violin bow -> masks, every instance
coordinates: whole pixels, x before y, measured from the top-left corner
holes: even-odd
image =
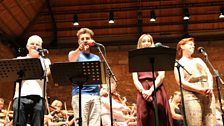
[[[66,114],[66,121],[70,120],[69,119],[67,108],[66,102],[64,102],[64,106]]]
[[[9,116],[9,112],[11,105],[12,101],[10,101],[8,106],[7,111],[5,118],[5,121],[9,122],[10,121]]]
[[[45,96],[45,101],[47,102],[45,102],[47,109],[48,114],[50,114],[49,104],[48,101],[47,96]]]

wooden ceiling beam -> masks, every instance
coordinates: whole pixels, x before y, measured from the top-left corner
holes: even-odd
[[[134,27],[134,28],[136,27],[137,29],[138,25],[139,24],[129,24],[125,25],[114,25],[108,26],[110,25],[95,26],[91,26],[92,29],[98,29],[113,28],[129,28]],[[159,27],[174,25],[182,25],[182,23],[180,22],[169,22],[159,23],[155,22],[153,23],[149,22],[148,24],[143,23],[142,26],[142,27],[147,26],[161,26]],[[195,24],[201,24],[216,23],[223,23],[223,20],[206,20],[202,21],[191,21],[187,22],[190,24],[188,25]],[[61,31],[74,30],[74,28],[71,23],[71,27],[67,28],[66,27],[64,28],[57,28],[58,31]],[[38,30],[34,30],[32,31],[38,32],[43,30],[40,29]],[[50,29],[46,29],[45,27],[45,31],[50,31]]]
[[[30,6],[32,6],[33,11],[36,12],[38,11],[33,4],[35,2],[44,1],[42,0],[28,0]]]
[[[16,3],[18,6],[20,8],[27,19],[28,21],[29,19],[29,23],[32,19],[32,17],[28,14],[23,5],[21,5],[21,3],[17,0],[16,1]]]
[[[134,3],[136,3],[135,5],[131,7],[127,7],[127,3],[122,3],[120,4],[124,4],[124,8],[123,6],[122,8],[118,6],[116,9],[116,7],[110,8],[112,7],[108,8],[107,6],[100,7],[97,9],[88,9],[82,10],[78,9],[76,10],[75,8],[82,7],[83,7],[82,5],[72,6],[65,6],[65,8],[62,9],[60,6],[60,8],[56,7],[58,6],[54,7],[55,14],[74,13],[80,14],[87,13],[94,13],[105,12],[109,12],[111,10],[115,11],[113,12],[120,11],[126,11],[137,10],[138,8],[139,7],[137,2]],[[169,4],[157,6],[142,6],[141,9],[142,10],[148,10],[155,9],[153,10],[169,9],[178,8],[182,8],[185,6],[181,3],[176,3],[178,4]],[[215,2],[199,3],[190,3],[186,5],[188,8],[195,7],[205,7],[216,6],[220,6],[224,3],[221,1],[213,1]],[[64,11],[66,7],[70,8],[74,8],[75,9],[68,9],[71,11]],[[43,15],[47,15],[47,13],[48,12],[44,11],[40,13]],[[144,4],[144,2],[143,1],[142,5],[147,5],[149,4]]]
[[[2,2],[2,5],[5,9],[11,16],[15,21],[20,28],[23,29],[25,28],[23,26],[13,13],[8,6],[7,4],[6,6],[4,2]],[[10,25],[8,22],[7,25]]]
[[[37,3],[41,5],[40,6],[39,10],[36,10],[31,2],[33,2],[29,0],[27,1],[31,4],[28,5],[32,6],[32,10],[33,8],[35,13],[36,12],[34,16],[33,14],[33,17],[31,21],[29,21],[29,23],[27,27],[23,29],[23,31],[19,37],[18,39],[17,37],[17,41],[21,43],[21,45],[25,46],[26,44],[27,38],[26,34],[29,32],[30,28],[31,26],[32,28],[32,26],[35,22],[35,21],[39,15],[39,14],[42,10],[44,7],[44,0],[36,0],[40,3]]]
[[[125,35],[123,36],[127,39],[123,40],[122,39],[118,40],[111,39],[108,41],[101,41],[100,43],[104,45],[105,46],[113,46],[130,45],[135,45],[137,44],[137,40],[139,36],[135,35],[131,35],[136,37],[132,38],[133,37],[128,38],[130,37],[127,38]],[[153,35],[155,41],[160,42],[162,42],[168,44],[177,44],[183,37],[183,35],[181,34],[177,34],[168,36],[164,37],[161,37],[161,35]],[[198,42],[210,41],[214,41],[214,38],[216,38],[215,41],[224,40],[224,36],[216,35],[207,36],[205,35],[200,35],[194,34],[194,36],[193,36],[196,40]],[[59,44],[60,48],[70,48],[76,46],[78,46],[77,43],[74,43],[75,40],[74,37],[65,37],[61,38],[57,38],[63,42],[61,43],[59,41]],[[73,41],[71,42],[63,43],[67,40],[68,41]],[[105,38],[108,36],[100,36]],[[97,40],[96,36],[95,39]],[[172,47],[175,48],[175,47],[176,46]]]
[[[0,26],[1,26],[0,28],[3,32],[4,30],[5,35],[6,34],[16,35],[13,29],[7,25],[7,23],[3,20],[2,19],[0,16]],[[6,29],[7,29],[7,30],[6,31]]]

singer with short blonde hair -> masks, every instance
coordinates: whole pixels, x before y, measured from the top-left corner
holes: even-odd
[[[82,115],[80,120],[83,126],[100,126],[100,99],[99,101],[100,88],[99,84],[84,84],[82,90],[82,98],[81,102],[82,108]],[[69,62],[76,62],[95,61],[100,61],[100,57],[90,52],[91,44],[95,42],[93,38],[94,33],[91,29],[87,28],[82,28],[77,32],[78,42],[79,46],[76,49],[69,52],[68,57]],[[77,85],[73,85],[72,90],[72,104],[73,110],[75,114],[75,118],[79,118],[79,86]]]

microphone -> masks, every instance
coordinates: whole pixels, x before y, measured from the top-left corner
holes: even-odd
[[[100,46],[104,47],[104,45],[100,43],[95,42],[93,41],[94,42],[89,42],[88,45],[91,46],[98,46],[96,47]]]
[[[48,54],[49,53],[47,49],[39,48],[37,48],[36,51],[40,53],[47,53]]]
[[[201,53],[205,56],[207,57],[208,56],[203,47],[198,47],[199,54],[200,53]]]
[[[155,43],[155,47],[159,47],[168,48],[170,47],[162,44],[163,43],[157,42],[159,43]]]

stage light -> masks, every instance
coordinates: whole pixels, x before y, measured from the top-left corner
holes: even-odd
[[[184,8],[183,13],[184,14],[183,17],[184,15],[183,20],[189,20],[190,18],[190,16],[188,8]]]
[[[110,24],[114,23],[114,15],[113,11],[110,11],[109,14],[109,22]]]
[[[73,24],[74,26],[78,26],[79,24],[78,19],[78,15],[76,13],[73,18]]]
[[[220,14],[219,18],[224,18],[224,7],[221,7],[220,10]]]
[[[150,22],[155,22],[156,20],[156,15],[154,10],[153,9],[150,13]]]

